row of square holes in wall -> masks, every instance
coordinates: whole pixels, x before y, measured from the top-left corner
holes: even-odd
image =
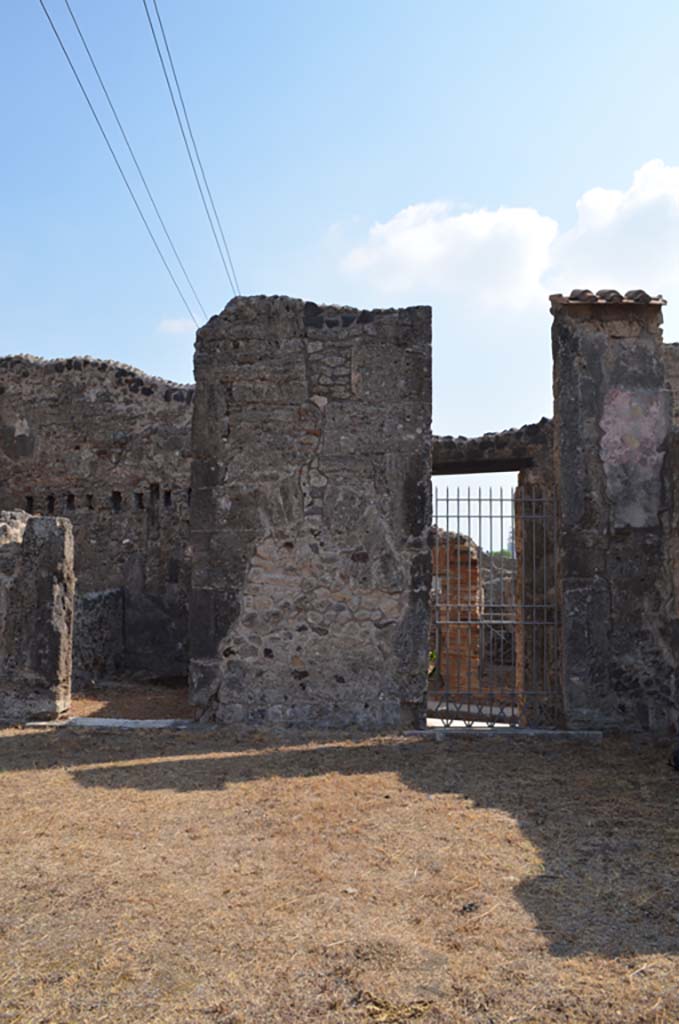
[[[74,494],[70,493],[61,500],[61,509],[66,512],[74,511],[78,508],[89,510],[96,510],[94,495],[88,493],[84,497],[84,502],[79,502]],[[125,501],[121,491],[112,491],[107,506],[114,512],[122,511],[125,506]],[[149,491],[149,507],[154,507],[160,504],[160,487],[152,484]],[[135,510],[142,511],[146,508],[145,496],[144,492],[134,492],[132,506]],[[57,499],[54,495],[48,494],[45,499],[44,508],[48,515],[54,514],[57,510]],[[30,495],[25,497],[25,511],[32,514],[40,511],[38,503],[34,496]],[[163,490],[163,504],[165,508],[173,508],[173,490]],[[185,492],[186,503],[190,505],[191,501],[191,488]]]

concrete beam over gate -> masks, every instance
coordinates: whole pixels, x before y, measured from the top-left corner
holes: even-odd
[[[434,436],[433,441],[432,475],[446,475],[516,471],[542,465],[551,458],[552,434],[552,421],[544,418],[537,423],[499,432],[485,434],[475,438]]]

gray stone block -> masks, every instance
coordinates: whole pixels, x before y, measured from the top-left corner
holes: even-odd
[[[70,521],[49,517],[33,517],[21,512],[1,512],[0,517],[0,548],[6,556],[0,568],[0,720],[19,721],[56,718],[65,713],[70,705],[75,576],[73,570],[73,539]]]

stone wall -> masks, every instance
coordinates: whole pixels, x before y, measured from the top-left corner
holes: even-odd
[[[0,720],[19,721],[56,718],[70,707],[74,587],[72,530],[68,520],[49,517],[32,517],[21,511],[0,512]]]
[[[517,594],[515,688],[526,695],[538,679],[555,720],[573,727],[665,731],[679,726],[679,616],[679,346],[662,345],[661,302],[644,293],[580,292],[552,297],[555,419],[475,438],[430,438],[430,312],[427,308],[363,311],[279,297],[236,298],[198,333],[195,389],[158,380],[122,365],[85,358],[46,361],[26,356],[0,358],[0,507],[20,509],[0,519],[0,711],[4,717],[58,716],[68,705],[71,620],[76,683],[125,671],[166,677],[186,671],[191,632],[191,697],[205,720],[376,727],[422,721],[427,673],[430,577],[430,474],[519,470],[517,501],[528,504],[530,531],[517,527],[516,543],[523,591]],[[536,624],[535,608],[558,606],[560,650],[555,649],[552,620]],[[556,552],[549,522],[540,519],[540,503],[557,503]],[[78,589],[72,609],[72,541],[73,529]]]
[[[0,507],[66,517],[73,523],[78,583],[75,678],[78,682],[125,668],[158,676],[179,674],[187,668],[187,615],[189,580],[188,531],[190,488],[190,429],[193,389],[165,382],[116,363],[84,358],[45,361],[26,356],[0,358]]]
[[[559,501],[560,592],[563,627],[563,685],[568,725],[576,727],[648,729],[661,733],[677,726],[675,603],[667,555],[670,529],[667,452],[671,436],[672,396],[666,385],[665,353],[662,343],[662,300],[652,300],[641,291],[623,297],[614,292],[594,294],[582,291],[552,298],[554,367],[556,484]]]
[[[662,355],[664,364],[666,385],[672,393],[673,397],[673,422],[675,427],[679,426],[679,343],[662,344]]]
[[[366,311],[308,303],[283,297],[236,298],[197,334],[191,531],[193,558],[191,692],[204,717],[222,721],[277,722],[310,726],[393,726],[422,714],[426,684],[431,562],[429,549],[431,438],[431,329],[429,308]]]

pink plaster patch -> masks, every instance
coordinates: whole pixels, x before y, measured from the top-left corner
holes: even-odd
[[[660,450],[669,430],[669,409],[666,395],[655,390],[629,390],[613,389],[607,394],[600,424],[602,432],[600,450],[612,512],[612,525],[618,527],[624,526],[641,527],[658,526],[657,516],[660,505],[660,472],[664,453]]]

